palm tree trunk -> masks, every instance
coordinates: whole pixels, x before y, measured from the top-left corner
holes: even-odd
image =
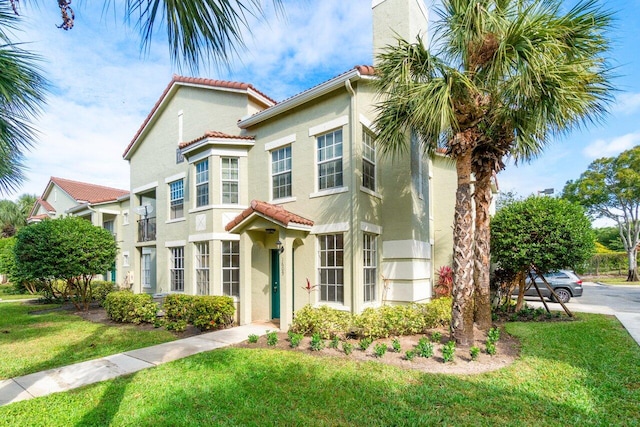
[[[464,150],[456,159],[457,182],[456,201],[454,219],[454,239],[453,272],[454,283],[452,293],[453,298],[451,332],[452,337],[460,346],[467,346],[473,344],[473,319],[474,315],[473,304],[473,295],[474,291],[473,280],[473,228],[471,182],[471,150]]]
[[[489,213],[492,195],[491,188],[491,175],[484,173],[480,175],[476,172],[476,182],[474,194],[475,208],[474,276],[475,292],[474,317],[475,322],[480,330],[489,330],[492,324],[491,313],[490,290],[490,217]]]

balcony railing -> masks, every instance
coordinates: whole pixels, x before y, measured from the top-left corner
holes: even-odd
[[[156,217],[138,220],[138,242],[142,242],[155,241],[156,239],[156,218]]]

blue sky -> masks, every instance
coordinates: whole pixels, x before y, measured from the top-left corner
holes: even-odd
[[[101,1],[83,2],[76,6],[76,25],[70,32],[55,28],[60,21],[57,5],[53,1],[41,0],[39,7],[30,2],[20,2],[24,31],[16,36],[29,44],[25,47],[40,54],[45,61],[42,66],[53,87],[44,114],[35,122],[40,133],[34,149],[27,154],[28,180],[18,192],[0,197],[12,199],[23,193],[41,194],[51,175],[127,189],[129,177],[128,165],[120,155],[174,74],[190,74],[170,64],[167,45],[161,37],[153,41],[148,54],[141,53],[138,35],[134,28],[124,25],[120,0],[104,14]],[[358,65],[372,63],[371,0],[285,0],[286,18],[276,18],[268,7],[268,21],[254,23],[246,41],[247,48],[231,66],[231,70],[202,69],[199,76],[249,82],[276,100],[282,100]],[[617,87],[616,101],[604,123],[586,127],[551,143],[543,154],[531,163],[515,166],[511,163],[498,177],[501,190],[512,190],[525,196],[548,187],[560,192],[567,180],[576,179],[595,158],[615,155],[640,143],[640,0],[606,1],[606,7],[617,12],[615,26],[611,34],[613,42],[612,60],[618,76],[612,83]],[[427,7],[431,8],[433,0],[425,0]]]

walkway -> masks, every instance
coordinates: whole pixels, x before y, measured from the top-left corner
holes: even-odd
[[[228,346],[239,343],[247,339],[250,334],[265,335],[268,330],[274,330],[274,326],[266,324],[253,324],[210,332],[187,338],[109,356],[6,380],[0,380],[0,406],[19,401],[64,391],[129,374],[148,368],[203,352]]]

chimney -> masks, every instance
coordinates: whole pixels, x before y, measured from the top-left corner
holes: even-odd
[[[372,0],[373,22],[373,44],[374,66],[377,62],[377,56],[387,45],[396,45],[398,36],[410,42],[416,42],[416,38],[419,34],[426,43],[428,24],[428,12],[423,0]]]

